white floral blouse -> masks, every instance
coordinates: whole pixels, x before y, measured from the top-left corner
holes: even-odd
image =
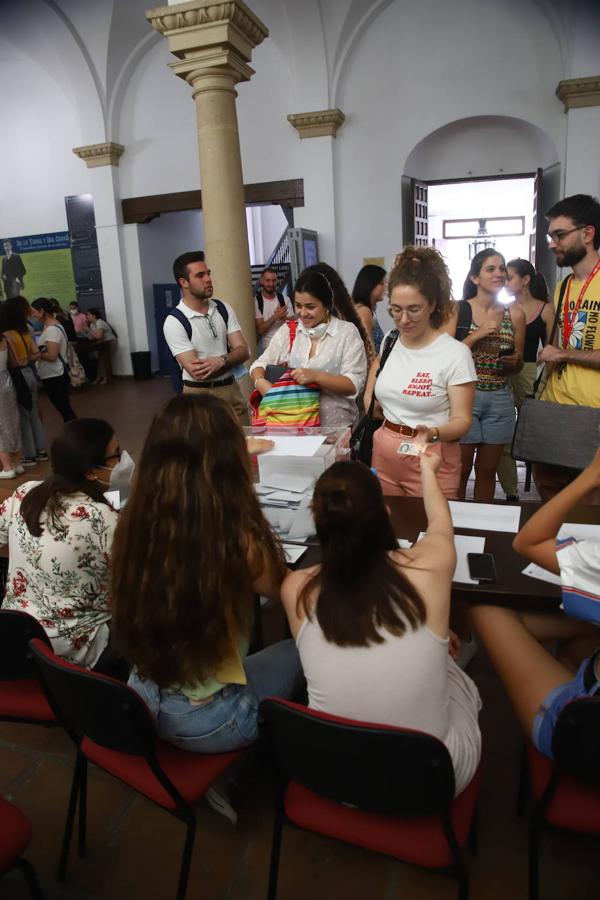
[[[324,335],[318,340],[316,353],[310,358],[311,338],[299,322],[293,345],[289,348],[289,329],[281,328],[277,331],[262,354],[250,367],[250,374],[258,367],[289,364],[290,368],[304,367],[347,377],[355,387],[355,393],[351,396],[342,396],[325,390],[321,391],[320,421],[322,426],[353,426],[358,416],[357,398],[363,390],[367,373],[367,358],[362,338],[354,324],[332,316]]]
[[[93,668],[108,643],[110,618],[109,589],[109,555],[118,515],[110,506],[92,500],[83,493],[63,495],[59,528],[52,528],[41,513],[42,536],[36,538],[29,531],[20,513],[20,505],[26,493],[41,482],[28,482],[19,486],[15,492],[0,504],[0,544],[9,544],[9,568],[3,608],[23,610],[35,617],[45,629],[56,653],[79,665]]]

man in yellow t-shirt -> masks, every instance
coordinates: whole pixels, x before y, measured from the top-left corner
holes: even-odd
[[[546,213],[549,223],[547,239],[559,267],[571,267],[573,271],[564,290],[558,329],[554,344],[542,348],[537,360],[551,365],[551,371],[541,399],[557,403],[600,407],[600,203],[592,196],[579,194],[561,200]],[[534,478],[543,502],[551,498],[577,475],[575,470],[544,464],[534,464]],[[557,285],[554,301],[556,307],[561,293],[561,284]]]

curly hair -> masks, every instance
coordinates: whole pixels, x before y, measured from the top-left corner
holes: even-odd
[[[235,635],[248,635],[253,619],[253,583],[268,563],[283,579],[286,569],[280,544],[263,516],[251,480],[249,459],[243,432],[228,405],[212,395],[182,395],[171,399],[153,419],[137,468],[133,489],[117,525],[112,552],[112,582],[113,632],[121,653],[136,666],[141,676],[152,678],[159,686],[182,685],[211,677],[230,651]]]
[[[408,245],[396,257],[388,276],[387,290],[390,297],[395,287],[407,285],[416,288],[426,299],[432,309],[430,319],[432,327],[437,328],[449,319],[452,310],[451,289],[451,281],[447,267],[440,253],[435,249],[428,247],[420,247]]]

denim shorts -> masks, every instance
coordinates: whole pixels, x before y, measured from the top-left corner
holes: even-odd
[[[158,732],[162,738],[183,750],[202,753],[215,753],[232,751],[252,744],[258,737],[258,713],[260,702],[267,696],[292,697],[302,682],[302,671],[296,646],[293,640],[287,638],[243,659],[248,684],[228,684],[203,703],[194,704],[181,692],[161,689],[150,679],[142,679],[135,670],[131,673],[128,683],[143,699],[156,719]]]
[[[532,729],[532,740],[535,747],[542,753],[553,759],[552,742],[554,731],[558,717],[566,705],[572,701],[600,693],[600,681],[593,675],[587,678],[588,685],[586,688],[586,672],[589,666],[593,667],[599,651],[594,656],[585,660],[581,665],[573,680],[552,690],[543,701],[535,717]]]
[[[505,387],[492,391],[486,391],[476,390],[471,428],[467,434],[460,439],[461,444],[489,444],[504,445],[512,441],[515,424],[515,409],[514,398],[510,390]]]

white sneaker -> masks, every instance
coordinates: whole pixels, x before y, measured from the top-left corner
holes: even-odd
[[[206,791],[205,797],[209,805],[213,809],[222,815],[227,819],[235,826],[238,818],[237,813],[231,805],[226,792],[222,785],[218,781]]]
[[[14,470],[3,470],[1,471],[0,472],[0,479],[14,479],[16,476],[16,471]]]

